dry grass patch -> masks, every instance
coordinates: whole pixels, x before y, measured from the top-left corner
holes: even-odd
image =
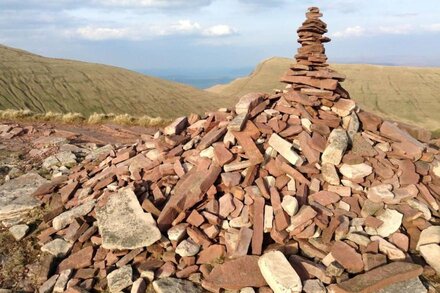
[[[112,123],[113,122],[117,124],[126,125],[133,125],[136,120],[134,117],[128,114],[119,114],[121,115],[117,115],[112,119]]]
[[[111,123],[122,125],[132,126],[155,127],[161,127],[171,122],[171,119],[165,119],[161,117],[153,117],[146,115],[138,117],[127,114],[122,114],[116,115],[112,113],[107,114],[101,113],[94,113],[88,117],[86,117],[80,113],[59,113],[50,111],[44,114],[36,113],[29,110],[18,110],[8,109],[6,110],[0,110],[0,119],[12,121],[30,121],[59,122],[67,124],[88,124],[93,125]]]
[[[6,109],[8,110],[4,110],[0,111],[0,117],[3,119],[15,120],[20,119],[30,118],[34,116],[34,114],[32,111],[28,110],[24,110]]]
[[[62,119],[62,122],[67,123],[80,123],[85,121],[86,119],[82,114],[78,113],[66,113],[68,114],[64,114],[61,119]]]
[[[101,124],[107,122],[111,120],[115,117],[115,114],[111,113],[111,114],[98,113],[94,113],[88,117],[87,122],[89,124]]]
[[[146,116],[146,115],[139,118],[138,119],[137,123],[138,125],[148,127],[148,126],[153,127],[163,126],[169,123],[171,121],[168,119],[164,119],[160,117],[154,117]]]
[[[41,116],[41,119],[44,121],[59,121],[61,120],[63,115],[62,113],[58,113],[50,111]],[[38,120],[39,115],[37,113],[36,116]]]

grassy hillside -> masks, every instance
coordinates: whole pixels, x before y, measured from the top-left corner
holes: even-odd
[[[330,67],[347,76],[347,80],[342,84],[350,93],[352,98],[358,102],[362,108],[376,113],[382,116],[435,130],[440,130],[440,68],[395,67],[385,66],[348,64],[335,64]],[[285,86],[278,81],[292,62],[291,59],[275,57],[261,62],[250,76],[238,79],[226,85],[218,85],[208,89],[210,92],[237,97],[252,91],[271,91],[276,88],[281,90]]]
[[[227,99],[212,93],[196,89],[192,87],[147,76],[117,67],[67,60],[47,58],[24,51],[0,45],[0,109],[27,109],[37,112],[77,112],[87,116],[95,112],[102,113],[128,113],[132,115],[140,115],[159,116],[168,118],[193,112],[203,112],[207,110],[234,104],[232,98]]]

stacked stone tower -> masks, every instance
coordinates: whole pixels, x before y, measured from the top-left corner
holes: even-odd
[[[306,14],[306,19],[297,31],[299,37],[298,42],[302,45],[295,56],[296,64],[292,64],[288,72],[283,76],[281,80],[286,83],[291,90],[307,95],[313,100],[319,97],[322,104],[329,106],[333,105],[328,101],[335,101],[342,97],[343,98],[349,99],[349,95],[338,83],[345,80],[345,76],[330,69],[327,63],[327,57],[325,53],[324,43],[330,42],[330,38],[323,35],[327,32],[327,24],[320,19],[322,15],[317,7],[311,7]]]

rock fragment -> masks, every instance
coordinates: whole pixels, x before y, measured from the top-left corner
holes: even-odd
[[[428,291],[418,277],[416,278],[410,279],[408,280],[395,283],[377,291],[379,293],[387,293],[402,292],[423,293],[427,293]]]
[[[41,204],[32,195],[37,189],[48,181],[35,173],[29,173],[11,180],[0,186],[0,221],[21,217],[25,215],[34,208]]]
[[[9,228],[9,232],[12,234],[15,239],[15,240],[19,241],[24,238],[29,230],[29,226],[25,224],[19,224],[21,225],[16,225]]]
[[[428,264],[436,271],[439,276],[440,274],[440,264],[438,261],[440,258],[440,245],[438,244],[427,244],[419,247],[420,252],[423,257]]]
[[[402,223],[403,215],[400,213],[394,210],[390,209],[385,209],[385,211],[378,216],[376,217],[384,223],[375,229],[368,229],[367,232],[369,232],[371,236],[372,235],[378,235],[382,237],[387,237],[398,230],[400,227]]]
[[[156,279],[153,283],[153,287],[156,293],[169,293],[171,292],[176,293],[201,293],[205,291],[193,283],[189,281],[173,278],[167,277],[169,278],[164,278],[157,280]]]
[[[269,145],[275,150],[279,153],[289,162],[293,165],[301,165],[303,161],[301,157],[292,149],[292,144],[288,142],[275,133],[273,133],[269,139]]]
[[[335,285],[330,286],[332,291],[338,293],[347,292],[375,292],[388,286],[417,277],[424,271],[421,266],[415,264],[400,262],[392,262],[392,263],[382,266],[362,274],[356,276],[348,280]]]
[[[41,247],[42,252],[47,252],[56,257],[62,257],[66,255],[70,250],[72,246],[72,244],[60,238],[57,238],[45,244]]]
[[[184,130],[188,123],[187,117],[180,117],[176,119],[172,122],[172,123],[165,127],[163,131],[165,135],[178,135]]]
[[[68,225],[76,218],[78,218],[87,214],[93,209],[95,205],[95,201],[94,200],[90,200],[83,204],[73,208],[70,210],[63,213],[59,215],[53,219],[53,226],[55,230],[60,230],[62,229]]]
[[[258,265],[260,269],[261,273],[266,281],[274,292],[274,293],[289,292],[302,292],[302,283],[300,278],[289,262],[286,258],[281,252],[277,251],[272,251],[266,253],[260,257],[258,261]]]
[[[102,246],[107,249],[134,249],[151,245],[161,238],[161,234],[150,214],[144,212],[132,190],[128,188],[120,189],[117,193],[111,195],[103,206],[97,208],[96,213],[99,231],[102,236]]]
[[[430,226],[422,231],[419,237],[419,239],[417,245],[417,249],[419,249],[421,245],[432,244],[436,244],[440,243],[440,226]]]
[[[281,205],[283,209],[289,216],[293,217],[298,211],[298,202],[296,198],[292,196],[288,196],[288,195],[283,197]]]
[[[342,165],[339,169],[340,172],[347,178],[351,180],[355,180],[363,178],[369,175],[373,172],[373,170],[371,166],[365,163],[360,163],[362,164],[355,164],[351,165],[347,164],[342,164]]]
[[[304,281],[303,290],[303,292],[308,293],[326,293],[327,291],[325,287],[322,283],[322,282],[316,279],[309,279]]]
[[[391,191],[394,187],[390,184],[381,184],[371,187],[367,193],[367,195],[368,199],[372,201],[377,203],[384,202],[388,202],[394,199],[394,195]]]
[[[200,250],[200,246],[197,244],[191,239],[186,239],[188,240],[183,240],[176,248],[176,250],[175,250],[177,254],[183,257],[188,257],[196,255],[199,251]]]
[[[344,242],[342,241],[337,241],[332,245],[331,253],[335,260],[340,264],[348,271],[352,273],[358,273],[362,271],[364,267],[361,255],[353,248]]]
[[[58,274],[54,274],[54,275],[44,282],[40,288],[39,288],[38,292],[41,293],[50,293],[52,292],[59,275]]]
[[[61,272],[60,273],[58,278],[54,286],[53,291],[55,293],[60,293],[65,292],[66,287],[70,277],[71,277],[72,273],[72,270],[68,269]]]
[[[348,144],[348,138],[345,130],[341,129],[334,129],[330,134],[328,141],[328,144],[323,153],[321,157],[322,162],[331,164],[335,165],[339,165],[345,152],[347,148]]]
[[[124,289],[131,285],[132,285],[132,270],[131,266],[128,265],[121,268],[117,269],[113,271],[107,275],[107,279],[109,291],[113,293],[120,292]]]
[[[237,290],[246,287],[261,287],[267,284],[260,271],[258,264],[259,257],[247,255],[231,260],[226,260],[223,264],[215,265],[213,269],[207,277],[207,281],[221,288],[233,290]],[[246,267],[246,271],[242,269]]]

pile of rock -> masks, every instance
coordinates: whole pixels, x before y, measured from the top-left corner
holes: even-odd
[[[82,292],[96,290],[143,292],[149,282],[157,292],[193,292],[231,290],[273,292],[373,292],[402,281],[413,290],[426,290],[417,278],[423,271],[422,266],[413,263],[412,254],[420,252],[430,266],[440,274],[438,265],[439,245],[440,151],[414,138],[395,124],[359,110],[339,84],[343,77],[327,68],[322,43],[329,40],[321,35],[326,31],[317,8],[310,8],[305,23],[299,30],[302,47],[297,56],[298,62],[284,79],[292,85],[288,91],[271,95],[254,93],[243,96],[233,110],[223,109],[200,118],[196,115],[179,118],[162,131],[133,145],[111,150],[72,168],[69,176],[43,185],[34,194],[51,209],[40,226],[39,240],[43,251],[51,255],[41,273],[45,281],[39,292]]]

